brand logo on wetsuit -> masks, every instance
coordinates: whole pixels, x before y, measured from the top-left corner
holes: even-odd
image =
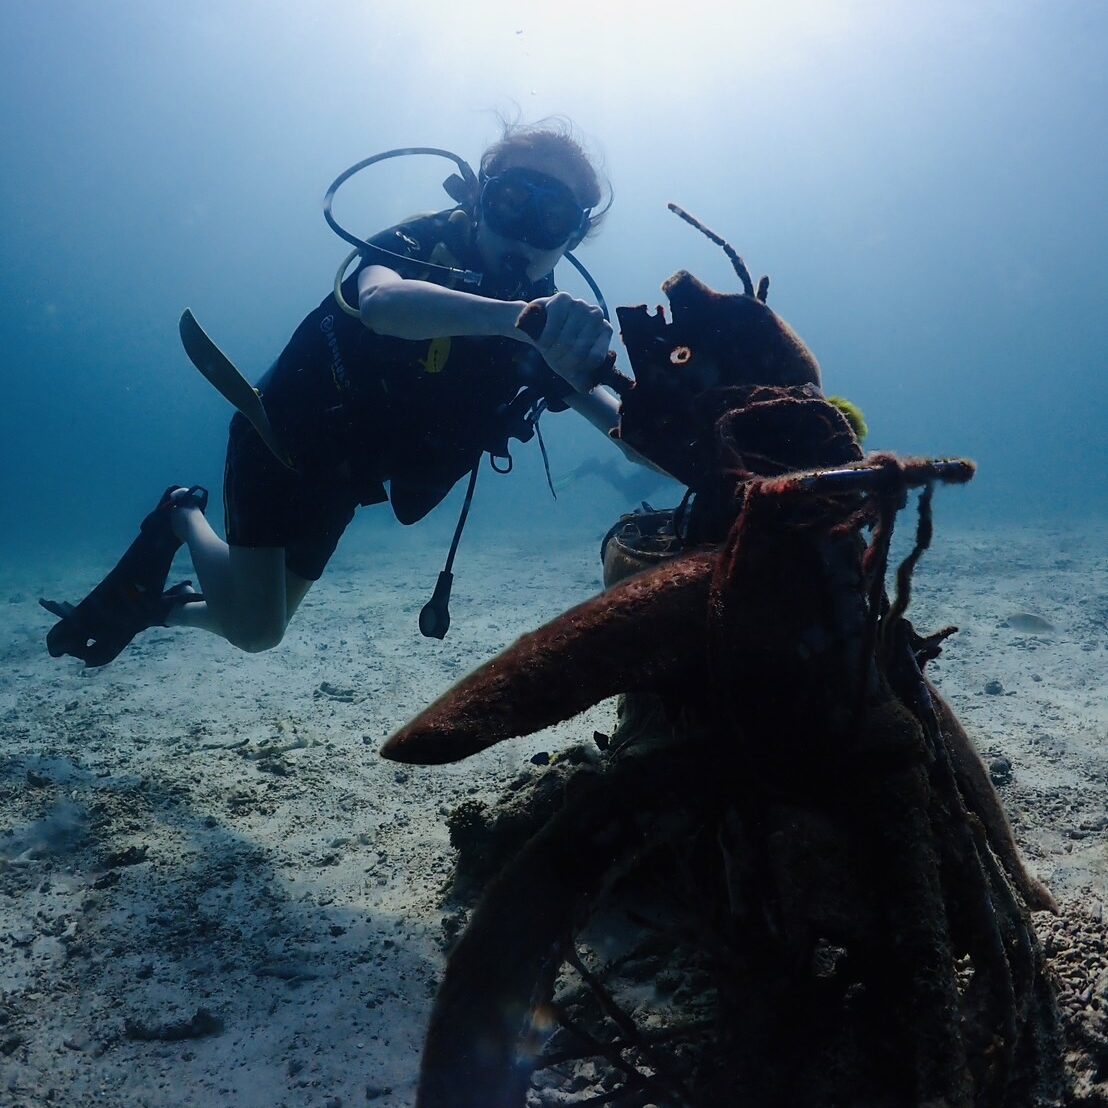
[[[331,363],[332,375],[337,388],[345,390],[349,387],[349,378],[340,352],[337,338],[334,328],[334,316],[329,314],[322,318],[320,322],[320,327],[331,353],[332,358]]]
[[[444,368],[450,355],[451,340],[448,336],[432,339],[428,347],[426,359],[421,359],[419,363],[425,372],[432,374],[440,373]]]

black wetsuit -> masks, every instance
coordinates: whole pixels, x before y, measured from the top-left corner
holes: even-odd
[[[552,410],[563,410],[568,387],[525,343],[501,337],[469,337],[413,341],[375,334],[339,308],[331,294],[300,325],[258,387],[271,422],[296,465],[295,473],[278,463],[243,415],[232,418],[224,486],[227,539],[233,546],[285,548],[287,568],[305,579],[317,580],[357,507],[390,500],[397,519],[406,525],[423,518],[478,461],[484,450],[503,455],[506,435],[520,408],[542,396]],[[362,264],[386,264],[405,277],[448,283],[419,263],[436,262],[456,268],[481,269],[467,216],[458,210],[415,218],[379,234],[371,241],[410,260],[369,257]],[[552,277],[531,285],[470,290],[493,298],[529,300],[555,292]],[[347,303],[357,303],[356,273],[342,285]]]

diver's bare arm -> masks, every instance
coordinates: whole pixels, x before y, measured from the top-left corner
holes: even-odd
[[[369,266],[359,275],[359,314],[365,326],[376,333],[411,340],[429,339],[443,337],[496,335],[526,341],[514,325],[525,305],[523,301],[500,301],[442,287],[429,282],[405,278],[384,266]]]

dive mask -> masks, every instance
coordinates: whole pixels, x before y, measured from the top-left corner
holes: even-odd
[[[513,167],[483,181],[480,197],[480,211],[492,231],[503,237],[526,243],[541,250],[551,250],[567,242],[576,245],[588,230],[590,209],[582,208],[569,187],[555,178],[537,171],[521,167]]]

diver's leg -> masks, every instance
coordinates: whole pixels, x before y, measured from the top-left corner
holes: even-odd
[[[271,648],[281,641],[291,615],[312,583],[287,572],[284,548],[229,546],[219,538],[200,511],[186,507],[173,511],[174,532],[188,545],[205,603],[184,604],[173,609],[168,620],[170,626],[193,626],[218,634],[234,645],[251,653]]]
[[[214,531],[203,514],[188,507],[178,507],[172,512],[171,523],[174,532],[188,548],[206,602],[180,606],[172,611],[169,618],[169,626],[183,625],[198,626],[222,635],[221,615],[230,607],[233,584],[231,580],[229,547]]]
[[[314,582],[299,576],[286,568],[286,626],[292,619],[299,606]]]
[[[269,605],[263,605],[263,611],[255,610],[250,619],[232,613],[234,625],[234,638],[224,633],[224,622],[206,602],[185,603],[170,610],[166,625],[194,627],[217,634],[243,649],[255,652],[274,646],[280,641],[276,620]],[[301,578],[286,569],[284,630],[286,630],[296,610],[314,582]],[[247,573],[256,578],[259,568],[258,561],[268,562],[268,558],[253,559],[249,555],[243,559],[236,559]],[[269,567],[262,565],[263,573]]]

